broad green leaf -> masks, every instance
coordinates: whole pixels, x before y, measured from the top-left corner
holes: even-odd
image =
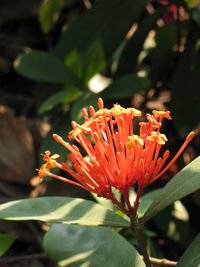
[[[26,199],[8,202],[0,205],[0,218],[7,220],[36,220],[48,222],[60,223],[69,224],[92,225],[117,226],[115,227],[129,227],[129,222],[124,219],[113,212],[94,202],[88,200],[63,197],[43,197],[39,198]]]
[[[160,49],[166,50],[167,49],[172,49],[172,47],[176,44],[177,40],[176,32],[177,28],[176,28],[177,26],[175,22],[165,24],[163,27],[158,28],[157,32],[156,33],[155,40],[157,44],[157,47]],[[166,41],[167,39],[167,43]]]
[[[2,256],[9,248],[17,238],[16,236],[8,234],[2,233],[0,233],[0,256]]]
[[[160,8],[162,9],[157,9],[155,13],[151,15],[146,16],[138,25],[137,29],[130,39],[126,42],[120,58],[118,64],[117,70],[115,75],[122,75],[133,72],[137,63],[139,54],[143,48],[145,40],[147,37],[150,30],[154,29],[157,25],[157,21],[159,17],[163,14],[165,9],[167,8]]]
[[[154,190],[149,192],[141,196],[139,204],[138,212],[136,213],[138,213],[138,217],[141,218],[143,217],[145,213],[152,203],[153,201],[158,195],[161,191],[161,189],[156,189]]]
[[[193,7],[198,9],[199,2],[197,1],[199,0],[185,0],[183,1],[187,3],[185,4],[189,5],[187,6],[191,8]],[[190,9],[189,10],[190,12]]]
[[[43,3],[39,10],[39,14],[38,17],[41,28],[43,32],[44,33],[46,34],[50,32],[54,26],[57,21],[59,17],[60,12],[64,4],[64,1],[62,0],[45,0],[47,1],[43,1]]]
[[[41,114],[50,110],[56,106],[61,103],[68,104],[77,98],[80,94],[80,90],[76,88],[69,88],[60,91],[56,93],[50,97],[44,102],[42,104],[39,108],[38,113],[39,114]]]
[[[174,178],[170,180],[153,202],[144,215],[143,219],[142,220],[143,223],[149,220],[162,210],[164,209],[176,201],[186,196],[199,189],[200,189],[200,157],[198,157],[189,164],[178,173]]]
[[[179,260],[176,266],[179,267],[200,267],[200,235],[199,233],[196,237],[184,253]]]
[[[80,124],[83,123],[84,119],[82,113],[82,109],[85,108],[88,110],[89,106],[93,106],[95,110],[96,109],[98,108],[97,101],[98,103],[98,94],[93,93],[90,91],[86,91],[78,98],[76,100],[73,104],[71,110],[70,117],[72,121],[75,121]]]
[[[76,50],[71,51],[67,57],[65,58],[65,62],[66,66],[72,70],[73,70],[77,77],[81,80],[83,85],[87,85],[88,82],[90,78],[91,78],[97,73],[101,71],[105,65],[104,54],[102,46],[100,41],[99,40],[95,40],[85,51],[79,52]]]
[[[94,198],[98,203],[107,208],[114,211],[118,210],[117,206],[109,199],[104,198],[96,196],[98,195],[94,193],[91,193]],[[112,188],[112,192],[117,200],[120,202],[121,200],[121,195],[120,191],[113,187]]]
[[[68,114],[64,114],[64,115],[57,119],[56,121],[53,125],[51,129],[48,133],[43,140],[41,148],[41,153],[43,154],[45,151],[50,150],[52,154],[59,154],[61,157],[61,161],[65,161],[67,159],[69,152],[66,148],[59,143],[55,141],[53,137],[52,136],[54,133],[61,136],[64,140],[66,140],[68,136],[68,132],[72,129],[71,126],[70,120],[69,119]],[[42,164],[44,163],[41,156],[41,160],[40,164]]]
[[[67,266],[72,267],[85,267],[89,266],[96,267],[134,267],[144,267],[145,265],[139,254],[132,245],[119,234],[103,227],[68,225],[54,224],[49,231],[45,235],[43,244],[45,251],[49,257],[55,261],[58,265],[63,267]]]
[[[174,72],[170,85],[170,89],[172,92],[172,101],[171,103],[174,120],[177,130],[182,137],[186,135],[188,131],[193,130],[198,124],[200,120],[200,111],[199,107],[200,91],[198,85],[200,82],[200,75],[199,77],[200,69],[200,54],[199,37],[197,31],[195,31],[195,28],[191,28],[189,31],[188,41]]]
[[[15,60],[14,65],[16,71],[20,74],[28,78],[38,81],[42,82],[61,83],[67,83],[72,84],[78,86],[80,85],[78,78],[74,75],[72,71],[65,66],[65,64],[52,54],[37,50],[32,50],[32,51],[25,53],[21,55]]]
[[[177,26],[176,22],[171,22],[166,24],[162,27],[158,27],[155,37],[156,46],[151,51],[147,57],[146,61],[150,62],[151,67],[150,68],[149,75],[153,83],[155,85],[158,81],[162,81],[164,84],[169,82],[166,73],[170,73],[170,71],[172,71],[174,65],[177,60],[177,54],[174,50],[173,52],[173,48],[177,43]],[[181,23],[179,29],[181,37],[182,36],[186,38],[184,31],[185,24]]]
[[[111,56],[114,51],[120,44],[133,24],[141,14],[144,10],[148,0],[134,0],[136,1],[128,0],[102,0],[100,1],[96,1],[91,9],[86,12],[79,18],[74,22],[69,25],[66,30],[63,34],[55,49],[54,48],[54,53],[61,58],[64,59],[69,52],[73,50],[83,51],[87,49],[95,40],[100,40],[104,50],[104,54],[106,58]]]
[[[150,85],[150,82],[148,78],[146,77],[140,77],[135,74],[128,74],[114,80],[113,83],[106,88],[105,89],[101,94],[101,97],[104,99],[118,99],[129,98],[133,96],[136,93],[140,92],[141,90],[145,90],[149,89]]]

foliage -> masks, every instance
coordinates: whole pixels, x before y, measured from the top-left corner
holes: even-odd
[[[78,100],[78,91],[89,90],[89,82],[96,74],[108,69],[106,75],[112,78],[111,84],[102,92],[97,93],[107,100],[130,99],[134,94],[143,90],[147,93],[152,87],[158,91],[166,89],[172,93],[172,100],[170,109],[174,116],[176,129],[183,137],[187,131],[194,128],[199,121],[199,111],[198,107],[199,91],[196,85],[199,81],[199,47],[198,43],[199,19],[199,9],[195,1],[174,1],[180,11],[176,14],[169,12],[169,5],[164,5],[155,0],[150,4],[153,11],[149,12],[146,8],[148,1],[114,0],[102,0],[94,3],[93,7],[82,14],[79,18],[72,22],[67,22],[68,24],[54,48],[49,52],[33,50],[21,55],[14,63],[16,71],[22,75],[36,81],[56,83],[58,89],[51,95],[46,91],[46,96],[38,111],[41,116],[54,107],[65,106]],[[55,22],[54,18],[59,16],[63,5],[63,1],[53,0],[48,0],[41,6],[39,17],[42,29],[46,33],[53,29]],[[168,15],[161,26],[158,26],[158,21]],[[134,27],[138,27],[133,34],[128,34],[129,30],[133,31]],[[137,77],[142,70],[145,76]],[[56,103],[47,106],[48,102],[52,102]],[[64,102],[67,94],[68,101]],[[96,103],[92,101],[90,105]]]
[[[27,199],[9,202],[0,205],[0,218],[7,220],[37,220],[51,223],[51,227],[44,237],[43,245],[46,252],[59,266],[76,266],[77,262],[81,266],[87,263],[92,266],[118,266],[144,266],[144,264],[139,256],[137,251],[131,246],[129,242],[120,236],[120,233],[98,226],[120,227],[121,229],[129,227],[128,220],[118,215],[113,211],[91,201],[85,200],[62,197],[41,197],[43,198]],[[141,206],[146,203],[145,211],[140,221],[141,226],[146,221],[155,216],[156,212],[160,212],[172,203],[176,199],[170,198],[170,202],[165,196],[167,191],[169,195],[171,183],[175,189],[178,198],[181,198],[194,191],[200,189],[200,175],[198,170],[199,166],[200,156],[185,168],[164,187],[157,192],[153,191],[144,196],[141,202]],[[198,266],[194,264],[199,262],[199,236],[193,242],[185,253],[180,259],[179,266]],[[187,182],[184,189],[183,179],[192,180],[193,187],[186,190]],[[183,185],[183,188],[179,185],[180,181]],[[163,200],[159,205],[161,197]]]
[[[199,106],[200,92],[198,85],[200,81],[200,51],[199,47],[200,9],[196,0],[185,0],[170,1],[166,4],[161,3],[167,1],[127,0],[99,0],[94,2],[92,8],[85,11],[74,21],[66,21],[67,26],[52,49],[45,51],[34,49],[22,54],[15,60],[14,67],[19,74],[39,84],[38,94],[45,95],[38,103],[38,118],[59,116],[43,141],[40,152],[44,152],[47,148],[62,155],[64,160],[68,156],[57,143],[51,142],[51,135],[55,132],[62,136],[68,132],[71,119],[81,123],[81,108],[96,104],[99,96],[109,103],[126,100],[130,103],[135,94],[142,92],[146,100],[152,89],[157,96],[163,89],[171,93],[171,100],[169,108],[172,112],[174,118],[176,132],[182,137],[199,124],[200,111]],[[99,204],[86,200],[58,197],[44,198],[17,200],[0,205],[0,218],[7,220],[37,220],[49,223],[51,227],[44,237],[43,246],[48,256],[60,266],[112,266],[145,266],[133,244],[138,248],[133,234],[125,239],[127,228],[130,226],[126,216],[110,203],[96,197]],[[176,207],[174,203],[200,188],[199,156],[176,175],[164,188],[149,192],[141,198],[139,209],[139,225],[145,228],[149,220],[154,223],[159,222],[159,214],[163,215],[167,208],[176,214]],[[64,7],[64,1],[58,0],[47,0],[42,5],[39,12],[39,21],[44,35],[52,32]],[[197,235],[180,259],[177,266],[198,266],[200,260],[199,235]],[[0,254],[2,255],[16,238],[2,233],[0,239]],[[102,79],[97,85],[104,89],[97,92],[91,82],[97,75],[101,74]],[[178,232],[186,228],[181,228],[176,215],[170,217]],[[178,11],[170,12],[171,3],[176,5]],[[147,230],[146,237],[151,240],[151,246],[154,242]],[[172,235],[166,232],[166,237],[173,239]],[[52,85],[53,90],[47,89]]]
[[[16,236],[8,234],[2,233],[0,233],[0,256],[2,256],[8,249],[17,238]]]

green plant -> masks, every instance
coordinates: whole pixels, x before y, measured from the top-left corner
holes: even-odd
[[[171,94],[171,100],[168,104],[174,118],[174,127],[179,136],[185,137],[186,133],[194,129],[199,122],[200,111],[199,106],[199,49],[200,9],[196,0],[158,1],[134,0],[99,0],[94,3],[91,9],[85,11],[73,22],[67,20],[67,26],[55,46],[48,51],[32,50],[19,56],[14,63],[15,70],[20,74],[39,83],[39,89],[36,93],[38,97],[38,115],[41,119],[44,115],[50,118],[55,114],[59,116],[48,134],[44,139],[41,151],[49,150],[53,153],[59,153],[63,162],[68,156],[61,145],[50,141],[52,133],[56,133],[62,136],[70,130],[70,120],[82,123],[81,108],[88,108],[91,104],[96,108],[97,101],[100,96],[107,102],[125,101],[130,103],[133,96],[137,93],[143,92],[144,99],[143,108],[151,95],[157,96],[164,90]],[[1,206],[0,216],[4,219],[33,219],[46,221],[53,224],[51,230],[45,235],[44,246],[48,254],[61,266],[77,266],[76,258],[82,267],[87,263],[93,266],[112,265],[121,267],[124,259],[124,266],[144,266],[135,248],[130,243],[135,244],[135,236],[128,233],[129,224],[125,217],[118,210],[115,214],[115,208],[111,202],[96,198],[100,202],[110,208],[104,208],[95,203],[89,201],[66,198],[40,198],[7,203]],[[175,240],[180,239],[179,234],[183,237],[184,220],[176,217],[177,205],[171,206],[176,201],[199,189],[199,157],[186,167],[158,193],[151,191],[140,198],[140,205],[138,209],[138,215],[140,219],[137,224],[141,227],[152,218],[158,225],[159,217],[155,216],[168,207],[169,223],[160,231],[168,231],[167,235]],[[54,26],[64,5],[63,1],[49,0],[42,5],[39,16],[40,24],[44,34],[49,33]],[[199,259],[199,234],[178,262],[178,266],[197,266]],[[81,241],[92,240],[85,237],[91,232],[95,243],[84,250],[82,246],[77,246]],[[107,253],[111,250],[110,246],[120,242],[128,254],[116,247],[115,257],[108,257]],[[65,239],[70,239],[77,234],[77,240],[64,247]],[[97,92],[92,82],[97,81],[103,91]],[[102,243],[102,234],[115,241]],[[115,232],[110,231],[99,226],[115,227]],[[121,235],[128,236],[127,240],[123,239],[117,232],[119,226]],[[148,231],[146,238],[154,246]],[[73,249],[77,247],[77,252],[70,254]],[[63,247],[58,246],[62,239]],[[79,231],[84,234],[79,236]],[[98,225],[93,228],[91,225]]]
[[[83,109],[84,123],[80,125],[73,122],[73,129],[69,134],[69,139],[74,139],[85,151],[89,159],[84,158],[76,145],[71,145],[55,134],[53,136],[56,141],[61,144],[71,152],[70,158],[73,163],[74,171],[64,162],[57,162],[58,154],[50,155],[50,151],[46,151],[44,157],[45,162],[39,170],[39,177],[48,176],[76,185],[96,194],[95,198],[100,204],[91,201],[76,198],[56,197],[46,197],[13,201],[0,205],[0,218],[7,220],[37,220],[47,222],[51,225],[50,230],[44,235],[43,246],[48,256],[60,266],[131,266],[151,266],[151,261],[148,254],[144,237],[148,237],[145,227],[147,222],[175,202],[200,188],[199,157],[181,171],[162,189],[158,191],[153,191],[141,197],[144,189],[160,177],[170,167],[194,136],[194,132],[190,133],[182,146],[170,163],[163,168],[164,164],[169,156],[169,150],[164,151],[163,156],[159,156],[160,149],[167,142],[167,137],[160,132],[163,118],[171,119],[169,111],[163,112],[153,111],[153,115],[147,114],[147,122],[140,122],[139,135],[134,134],[132,127],[134,118],[142,115],[139,111],[133,108],[124,109],[119,105],[115,105],[111,110],[104,108],[102,99],[98,99],[99,109],[96,113],[90,105],[90,118],[85,108]],[[199,234],[177,263],[181,266],[197,266],[200,260],[199,249]],[[144,263],[135,247],[119,234],[126,228],[130,230],[129,237],[135,238],[138,249],[143,256]],[[76,181],[58,175],[51,172],[55,167],[68,172]],[[133,185],[138,190],[132,205],[131,201],[131,189]],[[102,202],[101,197],[107,199]],[[109,231],[108,227],[113,227]]]

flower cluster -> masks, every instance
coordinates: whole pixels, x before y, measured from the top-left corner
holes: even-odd
[[[95,112],[94,108],[91,105],[89,109],[90,117],[85,109],[81,110],[85,119],[82,125],[72,122],[73,130],[68,134],[69,140],[75,140],[79,146],[69,144],[63,140],[60,136],[53,134],[54,139],[65,147],[71,152],[70,158],[73,163],[73,169],[68,166],[65,162],[61,163],[57,162],[58,154],[50,156],[50,151],[46,151],[44,157],[45,162],[39,170],[39,177],[48,176],[59,179],[78,186],[95,193],[99,196],[110,199],[119,206],[120,209],[129,216],[136,215],[139,202],[139,197],[144,188],[156,180],[170,167],[193,137],[193,132],[188,135],[185,142],[170,163],[163,167],[169,156],[169,152],[167,149],[162,156],[159,156],[161,147],[167,142],[167,136],[159,132],[164,118],[171,120],[170,112],[155,111],[151,114],[146,115],[147,121],[139,123],[139,131],[138,135],[134,133],[133,121],[135,117],[141,116],[141,112],[133,108],[124,108],[117,104],[110,109],[104,108],[103,99],[98,99],[99,110]],[[138,185],[138,192],[134,207],[131,206],[129,199],[129,188],[137,183]],[[51,169],[56,167],[65,171],[73,177],[75,181],[51,173]],[[113,186],[122,193],[126,206],[123,206],[115,197],[112,191]],[[80,152],[78,147],[82,147],[85,151],[88,157],[84,157]]]

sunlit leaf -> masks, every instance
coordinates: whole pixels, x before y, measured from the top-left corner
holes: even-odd
[[[42,5],[39,10],[39,14],[38,16],[39,22],[41,26],[43,33],[49,33],[52,29],[57,21],[59,17],[60,12],[64,4],[64,1],[62,0],[45,0],[47,1],[43,1]]]
[[[193,7],[198,8],[197,4],[198,6],[198,0],[184,0],[184,1],[188,6],[189,7]]]
[[[145,222],[149,220],[162,210],[170,205],[176,201],[182,198],[199,189],[200,189],[200,157],[198,157],[189,164],[178,173],[174,178],[170,180],[153,202],[144,215],[142,222]]]
[[[60,266],[81,267],[91,266],[94,267],[120,267],[124,266],[129,267],[144,267],[145,265],[139,254],[132,245],[117,233],[103,227],[82,226],[54,224],[45,236],[43,245],[46,253],[52,259]]]
[[[91,193],[95,200],[103,206],[111,210],[115,211],[117,210],[117,206],[109,199],[104,198],[96,196],[98,195],[94,193]],[[120,202],[121,200],[121,194],[117,189],[113,187],[112,190],[113,194],[114,194],[116,199]]]
[[[0,205],[0,218],[8,220],[36,220],[48,222],[52,222],[68,224],[93,225],[115,226],[118,227],[129,227],[129,222],[124,219],[113,212],[94,202],[87,200],[75,198],[59,197],[42,197],[38,198],[26,199],[8,202]]]
[[[80,52],[76,50],[71,51],[67,57],[65,58],[65,62],[66,66],[72,70],[73,70],[77,77],[81,80],[83,85],[87,85],[88,82],[90,78],[91,78],[97,73],[101,71],[105,65],[104,55],[102,46],[100,41],[99,40],[95,40],[85,51]]]
[[[44,102],[42,104],[39,108],[38,110],[38,114],[41,114],[50,110],[56,106],[61,103],[63,103],[67,104],[71,102],[75,99],[80,95],[80,90],[76,88],[69,88],[67,89],[61,90],[50,97]]]

